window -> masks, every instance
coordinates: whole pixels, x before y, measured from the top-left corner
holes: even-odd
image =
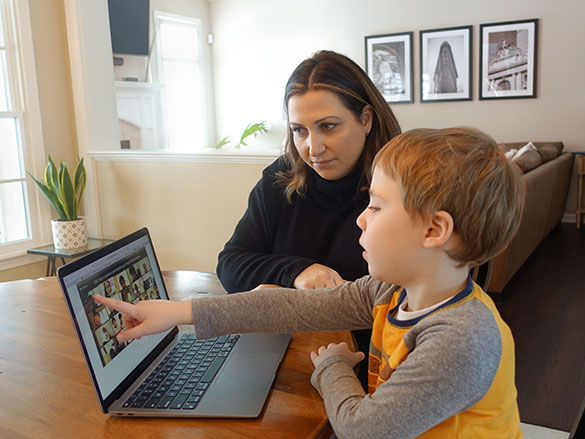
[[[28,30],[28,47],[32,47],[32,37],[30,33],[30,25],[25,29],[21,28],[18,14],[29,14],[26,0],[0,0],[0,260],[20,254],[34,242],[33,237],[40,233],[30,220],[39,218],[38,208],[31,207],[31,201],[37,201],[37,195],[31,194],[27,179],[25,163],[28,157],[32,163],[32,153],[29,146],[32,142],[33,125],[38,121],[38,107],[36,118],[28,112],[26,102],[30,102],[31,96],[36,94],[36,88],[24,94],[25,73],[34,72],[34,63],[30,70],[27,63],[32,60],[32,49],[27,62],[23,49],[24,43],[19,37],[25,37]],[[41,145],[39,152],[44,155],[40,134],[40,125],[37,124],[37,135],[35,142]]]
[[[158,12],[154,14],[156,34],[156,65],[153,69],[153,81],[161,84],[166,125],[167,143],[170,150],[191,150],[205,145],[208,141],[206,110],[206,98],[202,51],[203,47],[201,21],[197,19]]]

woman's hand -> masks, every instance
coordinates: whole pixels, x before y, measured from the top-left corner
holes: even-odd
[[[310,353],[311,360],[315,368],[327,358],[337,355],[341,355],[347,358],[353,367],[365,358],[365,354],[362,352],[355,352],[351,351],[346,342],[340,343],[331,343],[327,346],[322,346],[316,351]]]
[[[179,302],[175,302],[164,300],[145,300],[141,301],[136,304],[132,304],[122,301],[97,295],[93,299],[98,303],[122,313],[122,320],[125,330],[118,334],[117,340],[121,342],[133,339],[138,339],[144,336],[159,333],[178,325],[183,324],[193,324],[191,301]]]
[[[251,291],[269,289],[280,288],[284,288],[280,285],[274,284],[260,284]]]
[[[310,289],[331,287],[339,285],[345,282],[336,271],[326,266],[317,263],[311,265],[301,272],[295,279],[293,283],[293,286],[298,289]]]

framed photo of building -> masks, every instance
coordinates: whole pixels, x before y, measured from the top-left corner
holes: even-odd
[[[472,26],[457,27],[420,31],[420,86],[421,93],[420,102],[459,101],[472,99],[472,74],[471,69],[472,49]]]
[[[538,25],[538,19],[530,19],[521,21],[484,24],[480,25],[480,84],[479,99],[532,98],[536,98],[536,68]]]
[[[413,84],[413,63],[412,32],[365,36],[366,71],[387,102],[392,103],[414,103]]]

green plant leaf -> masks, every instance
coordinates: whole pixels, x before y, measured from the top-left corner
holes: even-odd
[[[86,173],[85,168],[83,162],[83,158],[80,158],[75,170],[74,177],[74,191],[77,197],[77,204],[79,205],[86,186]]]
[[[61,161],[58,173],[59,174],[60,192],[59,198],[62,204],[68,220],[73,220],[77,219],[77,201],[72,184],[70,175],[64,163]]]
[[[215,148],[218,149],[222,148],[224,146],[230,142],[230,136],[224,136],[226,137],[222,138],[216,146]]]
[[[31,174],[27,172],[43,193],[46,197],[50,203],[55,209],[62,220],[66,220],[67,216],[64,211],[57,196],[49,187],[38,180]]]
[[[48,160],[47,165],[45,169],[45,181],[46,185],[50,188],[53,193],[58,194],[60,190],[57,169],[55,165],[50,156],[48,156]]]
[[[230,136],[227,136],[223,138],[215,145],[209,145],[203,146],[203,148],[214,149],[220,149],[224,146],[230,142]]]
[[[259,123],[248,124],[244,130],[241,136],[239,143],[236,147],[237,150],[241,144],[247,146],[247,143],[245,141],[246,138],[253,134],[255,138],[259,134],[263,133],[267,131],[266,125],[268,121],[257,122]]]

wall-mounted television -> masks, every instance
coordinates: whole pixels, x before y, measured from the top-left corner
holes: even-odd
[[[108,4],[112,50],[114,54],[139,55],[149,56],[149,25],[150,11],[149,0],[108,0]]]

